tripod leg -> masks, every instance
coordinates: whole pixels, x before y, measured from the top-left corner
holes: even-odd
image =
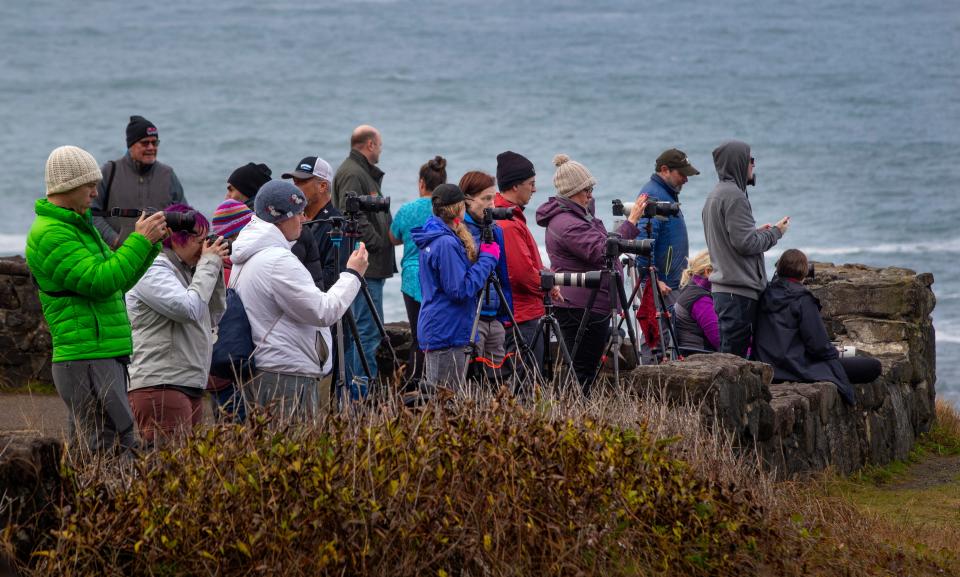
[[[367,359],[362,347],[359,334],[359,330],[357,326],[351,310],[348,308],[343,317],[347,320],[347,326],[351,333],[354,344],[355,350],[360,360],[364,372],[368,379],[372,379],[371,370]]]
[[[619,335],[619,326],[625,322],[627,326],[627,331],[633,351],[635,359],[639,360],[640,356],[638,339],[632,323],[626,318],[630,311],[629,307],[622,306],[623,316],[620,323],[617,324],[617,331]],[[622,276],[617,273],[617,278],[616,287],[618,291],[621,302],[627,303],[625,296],[625,288]],[[632,301],[633,295],[630,296]]]
[[[566,364],[567,368],[566,378],[560,382],[569,381],[572,377],[574,381],[578,382],[577,376],[572,355],[568,349],[559,324],[556,318],[552,314],[545,318],[547,323],[558,336],[558,349],[560,352],[560,359]]]
[[[380,316],[378,312],[374,301],[369,291],[368,285],[365,279],[361,279],[361,292],[368,307],[375,324],[383,342],[385,342],[390,352],[394,367],[400,366],[396,353]]]

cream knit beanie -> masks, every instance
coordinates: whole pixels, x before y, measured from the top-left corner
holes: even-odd
[[[52,151],[47,160],[45,169],[46,191],[47,196],[67,192],[86,184],[97,182],[102,179],[102,175],[95,159],[90,153],[76,146],[61,146]]]
[[[558,196],[568,198],[583,190],[596,184],[595,180],[587,169],[582,164],[571,160],[566,154],[557,154],[552,161],[557,168],[554,177],[554,183]]]

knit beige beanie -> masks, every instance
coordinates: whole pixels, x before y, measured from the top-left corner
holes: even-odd
[[[95,159],[90,153],[76,146],[61,146],[52,151],[47,160],[45,169],[46,191],[47,196],[67,192],[86,184],[97,182],[102,179],[102,175]]]
[[[554,177],[554,183],[558,196],[568,198],[583,190],[596,184],[595,180],[587,169],[582,164],[571,160],[566,154],[557,154],[552,161],[557,168]]]

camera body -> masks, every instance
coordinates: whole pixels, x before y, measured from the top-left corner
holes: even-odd
[[[347,192],[345,200],[344,212],[347,214],[357,214],[361,212],[371,213],[382,212],[389,212],[390,206],[390,198],[373,195],[359,195],[354,192]]]
[[[207,243],[215,243],[220,236],[214,233],[210,233],[203,239]],[[223,238],[221,242],[227,246],[227,253],[231,255],[232,249],[232,243],[229,239]]]
[[[196,223],[196,211],[192,211],[181,212],[165,212],[165,219],[167,227],[174,232],[194,232]],[[135,209],[113,208],[109,214],[114,217],[131,218],[138,218],[143,214],[149,216],[158,212],[156,209],[146,209],[148,210]]]
[[[585,288],[599,288],[602,283],[602,271],[572,272],[562,272],[540,271],[540,286],[542,291],[547,292],[558,286]]]

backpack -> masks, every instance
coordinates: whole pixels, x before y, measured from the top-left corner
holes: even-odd
[[[227,288],[226,293],[226,308],[218,326],[218,337],[213,347],[210,375],[242,384],[256,373],[254,354],[255,350],[250,323],[240,296],[234,288]]]

